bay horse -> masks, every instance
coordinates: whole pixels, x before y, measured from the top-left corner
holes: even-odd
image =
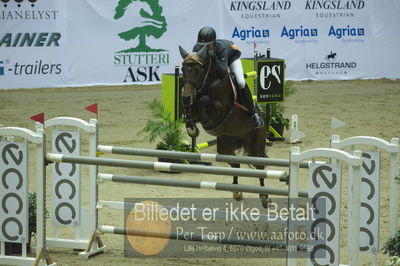
[[[183,77],[183,85],[181,98],[184,109],[184,113],[187,131],[190,137],[197,137],[199,133],[196,123],[199,122],[207,133],[217,137],[217,154],[235,155],[235,151],[240,148],[244,148],[245,152],[248,156],[266,157],[265,148],[267,133],[266,127],[254,129],[250,114],[235,104],[235,94],[232,81],[228,74],[224,79],[218,78],[215,65],[213,61],[208,55],[206,46],[202,48],[199,52],[194,52],[188,53],[179,45],[180,53],[183,59],[182,67]],[[268,208],[268,195],[260,195],[263,207]],[[241,200],[244,195],[240,192],[233,192],[234,199]],[[233,184],[238,184],[238,176],[233,176]],[[240,164],[231,163],[231,167],[240,168]],[[264,165],[253,165],[258,169],[264,169]],[[260,177],[259,181],[261,186],[264,186],[264,179]]]

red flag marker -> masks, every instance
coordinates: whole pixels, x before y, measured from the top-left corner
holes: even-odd
[[[96,103],[91,105],[90,105],[85,108],[87,111],[91,112],[96,114],[97,121],[98,119],[98,104]]]
[[[255,41],[253,43],[253,50],[255,51],[257,45]]]
[[[39,122],[44,125],[44,121],[45,121],[44,117],[44,113],[42,111],[42,113],[35,115],[29,118],[37,122]]]

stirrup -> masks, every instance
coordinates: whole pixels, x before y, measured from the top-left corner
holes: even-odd
[[[255,129],[261,128],[264,127],[264,122],[262,118],[256,113],[252,115],[253,125]]]

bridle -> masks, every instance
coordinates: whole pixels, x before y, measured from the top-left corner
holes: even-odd
[[[207,81],[210,71],[212,63],[212,60],[208,60],[208,66],[205,75],[196,82],[195,82],[191,80],[183,80],[184,83],[188,83],[192,85],[194,89],[193,90],[191,97],[192,97],[191,106],[195,101],[196,99],[200,97],[204,94]],[[190,53],[184,60],[182,64],[183,65],[196,64],[200,64],[200,67],[201,65],[203,71],[204,60],[199,57],[198,57],[196,53]]]

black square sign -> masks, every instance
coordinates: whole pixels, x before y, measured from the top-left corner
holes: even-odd
[[[280,59],[269,59],[265,59],[256,61],[257,79],[257,101],[259,102],[270,103],[283,102],[284,71],[284,60]]]

